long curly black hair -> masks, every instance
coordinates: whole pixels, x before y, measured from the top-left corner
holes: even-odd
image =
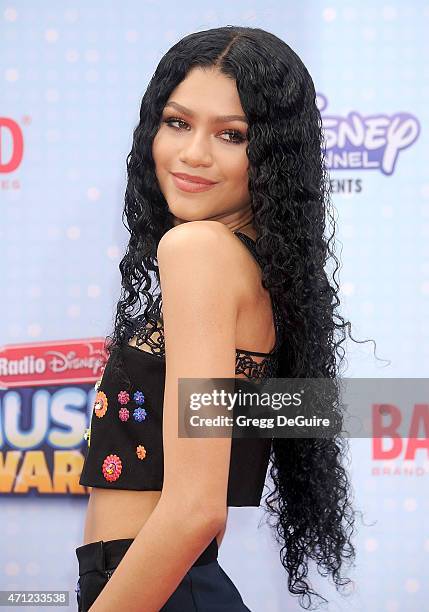
[[[127,158],[127,183],[122,221],[130,234],[128,246],[119,266],[122,277],[122,291],[117,306],[113,333],[106,338],[105,349],[118,372],[122,367],[120,346],[131,338],[141,321],[156,326],[161,315],[162,294],[152,291],[160,287],[156,253],[159,240],[173,225],[173,219],[156,178],[151,144],[159,127],[163,108],[170,94],[193,67],[216,67],[225,75],[235,80],[242,106],[249,123],[247,153],[249,161],[248,184],[257,239],[256,246],[262,261],[262,284],[279,304],[286,331],[280,353],[280,377],[337,378],[345,352],[341,346],[350,323],[337,314],[339,285],[335,278],[339,263],[334,252],[335,219],[331,210],[329,177],[325,165],[324,136],[312,78],[298,55],[283,41],[271,33],[258,28],[227,26],[189,34],[175,44],[161,59],[142,99],[139,122],[133,133],[132,149]],[[275,538],[281,544],[280,559],[287,572],[289,592],[299,596],[299,604],[308,610],[312,603],[311,594],[328,601],[313,591],[307,582],[308,560],[315,560],[320,574],[331,574],[337,590],[351,581],[340,575],[343,561],[355,559],[355,549],[351,542],[356,511],[351,506],[351,486],[342,463],[347,446],[345,439],[338,436],[330,439],[273,439],[270,474],[274,489],[265,500],[268,516],[274,518]],[[324,269],[327,264],[334,264],[331,284]],[[332,231],[329,237],[325,236],[327,221],[331,221]],[[329,405],[329,411],[339,410],[338,406]]]

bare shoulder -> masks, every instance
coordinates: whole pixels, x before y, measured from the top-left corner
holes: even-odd
[[[165,269],[173,259],[180,258],[191,273],[198,266],[198,262],[204,261],[206,269],[217,270],[220,275],[224,275],[228,278],[232,277],[239,288],[241,284],[245,287],[242,277],[243,271],[243,258],[242,247],[239,240],[235,237],[231,230],[222,223],[217,221],[202,220],[187,222],[176,226],[167,231],[160,239],[157,250],[157,257],[159,266]]]
[[[184,223],[170,229],[163,235],[158,244],[157,257],[161,277],[164,277],[164,285],[171,277],[180,282],[182,290],[188,290],[193,292],[200,287],[203,291],[209,282],[216,285],[219,296],[224,296],[222,302],[226,302],[225,297],[226,292],[232,292],[239,309],[248,298],[249,288],[246,257],[239,239],[234,235],[230,229],[220,222],[216,221],[201,220]]]
[[[162,237],[159,242],[157,252],[157,257],[162,258],[170,253],[178,254],[178,248],[182,252],[189,253],[200,250],[201,254],[213,255],[215,251],[221,248],[220,256],[233,257],[237,250],[234,248],[237,241],[232,232],[223,223],[216,221],[202,220],[200,221],[191,221],[176,226],[167,231]]]

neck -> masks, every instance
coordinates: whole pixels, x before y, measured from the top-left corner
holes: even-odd
[[[225,224],[233,233],[240,232],[246,234],[254,240],[256,240],[257,236],[256,231],[253,226],[253,218],[250,209],[243,217],[237,220],[218,217],[211,217],[210,219],[219,221]],[[174,226],[178,225],[182,223],[186,223],[186,221],[173,216],[173,224]]]
[[[257,236],[256,232],[251,222],[250,223],[242,224],[232,228],[231,229],[234,233],[239,232],[247,235],[250,237],[254,240],[256,240]]]

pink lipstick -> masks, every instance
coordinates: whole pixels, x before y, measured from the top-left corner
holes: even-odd
[[[193,180],[191,181],[180,177],[172,173],[172,176],[175,186],[181,190],[187,192],[200,192],[208,190],[215,186],[218,183],[212,182],[208,183],[200,183]]]

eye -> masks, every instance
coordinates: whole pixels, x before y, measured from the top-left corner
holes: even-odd
[[[239,139],[234,141],[230,140],[229,142],[234,142],[235,144],[239,144],[245,141],[245,137],[239,131],[235,130],[227,130],[222,133],[232,135],[235,139]]]
[[[187,125],[186,122],[178,118],[171,118],[163,121],[165,123],[170,126],[173,123],[180,123],[186,125]],[[173,128],[176,129],[181,129],[179,128]]]
[[[236,130],[226,130],[221,133],[224,134],[230,135],[236,140],[231,140],[221,139],[226,142],[232,144],[239,144],[243,143],[246,139],[244,135],[240,131]],[[172,123],[176,123],[184,125],[190,125],[182,119],[174,117],[163,120],[163,122],[173,129],[179,130],[183,128],[173,126]]]

